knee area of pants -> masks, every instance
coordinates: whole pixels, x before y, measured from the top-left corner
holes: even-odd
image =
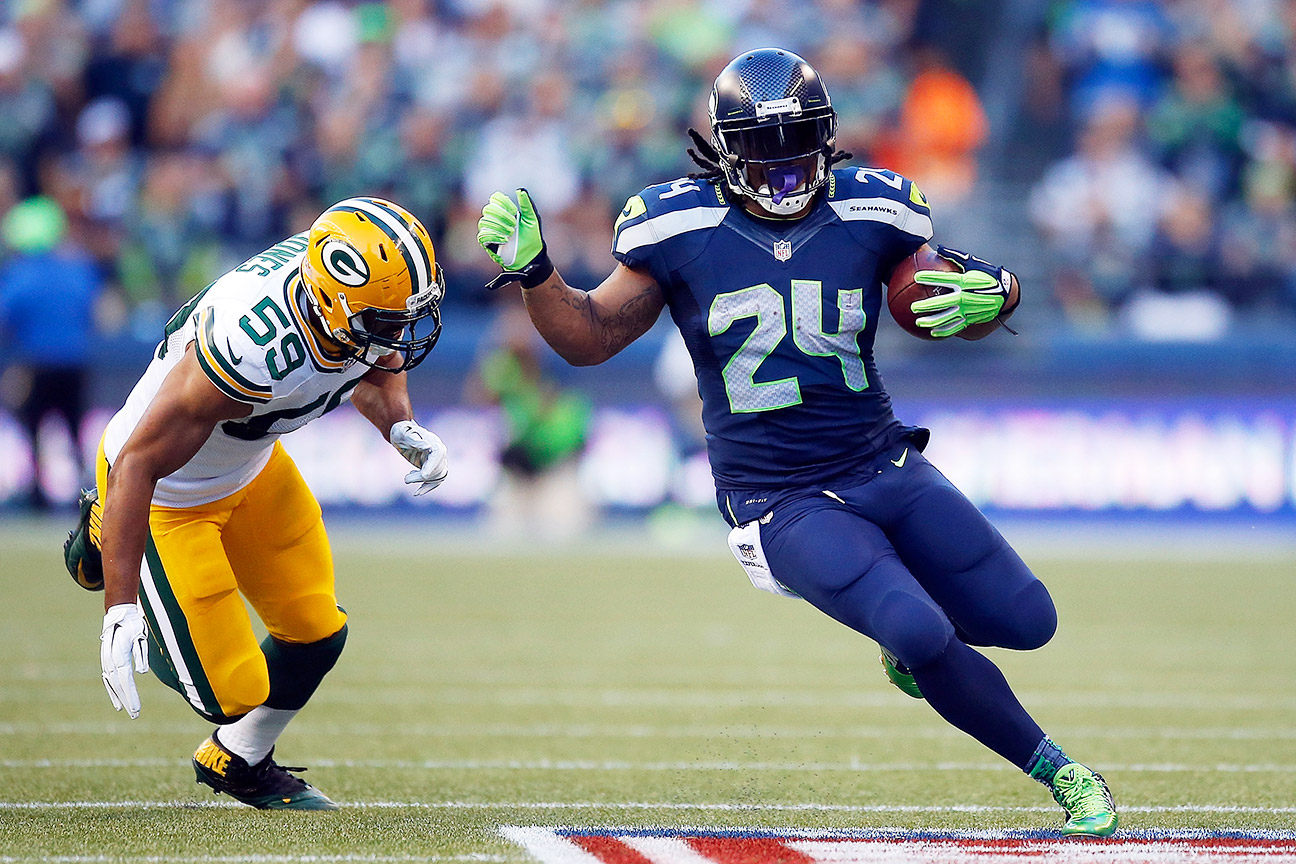
[[[940,612],[917,598],[901,593],[891,593],[879,604],[877,619],[879,637],[904,665],[910,668],[924,666],[945,652],[954,634],[953,626]]]
[[[1057,629],[1057,615],[1055,606],[1043,582],[1036,581],[1019,592],[1012,600],[1012,607],[1015,613],[1014,644],[1003,646],[1020,650],[1031,650],[1041,647],[1050,641]]]
[[[223,685],[217,689],[216,693],[225,714],[231,716],[243,714],[264,703],[270,692],[270,677],[264,657],[259,656],[242,661],[232,669]]]
[[[276,630],[279,639],[298,645],[323,641],[337,634],[347,622],[346,614],[337,607],[334,596],[327,593],[303,595],[283,607]]]

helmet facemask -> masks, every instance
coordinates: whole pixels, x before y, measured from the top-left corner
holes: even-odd
[[[835,147],[836,115],[830,106],[803,113],[797,99],[790,98],[768,103],[756,103],[756,117],[725,120],[715,118],[715,97],[713,92],[711,107],[712,129],[711,143],[719,154],[727,183],[734,193],[749,199],[772,215],[783,217],[797,215],[810,204],[816,191],[826,183],[829,170],[829,159]]]

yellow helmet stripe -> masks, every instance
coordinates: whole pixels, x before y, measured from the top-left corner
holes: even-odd
[[[412,232],[393,212],[378,206],[365,198],[352,198],[336,206],[340,209],[346,209],[352,212],[361,212],[375,220],[375,224],[389,236],[400,250],[410,273],[414,295],[426,290],[429,283],[428,269],[424,259],[415,253],[421,246]]]
[[[407,232],[422,261],[425,278],[415,286],[415,294],[419,293],[429,288],[434,280],[431,260],[427,246],[418,235],[405,221],[404,217],[381,199],[365,198],[364,200],[386,212],[395,220],[398,226]]]
[[[353,213],[363,213],[371,217],[377,227],[386,234],[403,257],[408,271],[411,275],[411,281],[417,292],[415,261],[407,244],[396,232],[391,226],[369,208],[344,202],[337,205],[330,209]],[[349,199],[354,202],[360,199]]]

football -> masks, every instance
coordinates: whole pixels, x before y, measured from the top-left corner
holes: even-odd
[[[893,318],[906,332],[924,340],[936,340],[929,330],[918,326],[915,322],[916,317],[910,308],[912,302],[949,291],[945,287],[925,285],[914,281],[914,274],[920,270],[939,270],[956,272],[960,269],[952,262],[937,255],[935,251],[925,246],[915,253],[899,262],[894,269],[888,282],[887,303]]]

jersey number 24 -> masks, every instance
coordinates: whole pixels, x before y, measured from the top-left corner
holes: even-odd
[[[772,410],[800,404],[802,400],[798,378],[790,377],[764,382],[754,381],[757,369],[786,337],[788,330],[783,296],[769,284],[763,283],[737,291],[717,295],[711,304],[708,316],[708,329],[712,338],[726,332],[735,321],[753,316],[757,319],[755,328],[723,368],[722,373],[732,413],[748,413]],[[846,386],[860,392],[868,387],[864,364],[859,352],[857,337],[865,328],[865,316],[862,306],[863,289],[841,290],[837,295],[840,323],[837,333],[825,332],[823,326],[823,290],[820,281],[793,279],[791,283],[792,333],[795,346],[804,354],[816,357],[834,357],[839,361]]]

